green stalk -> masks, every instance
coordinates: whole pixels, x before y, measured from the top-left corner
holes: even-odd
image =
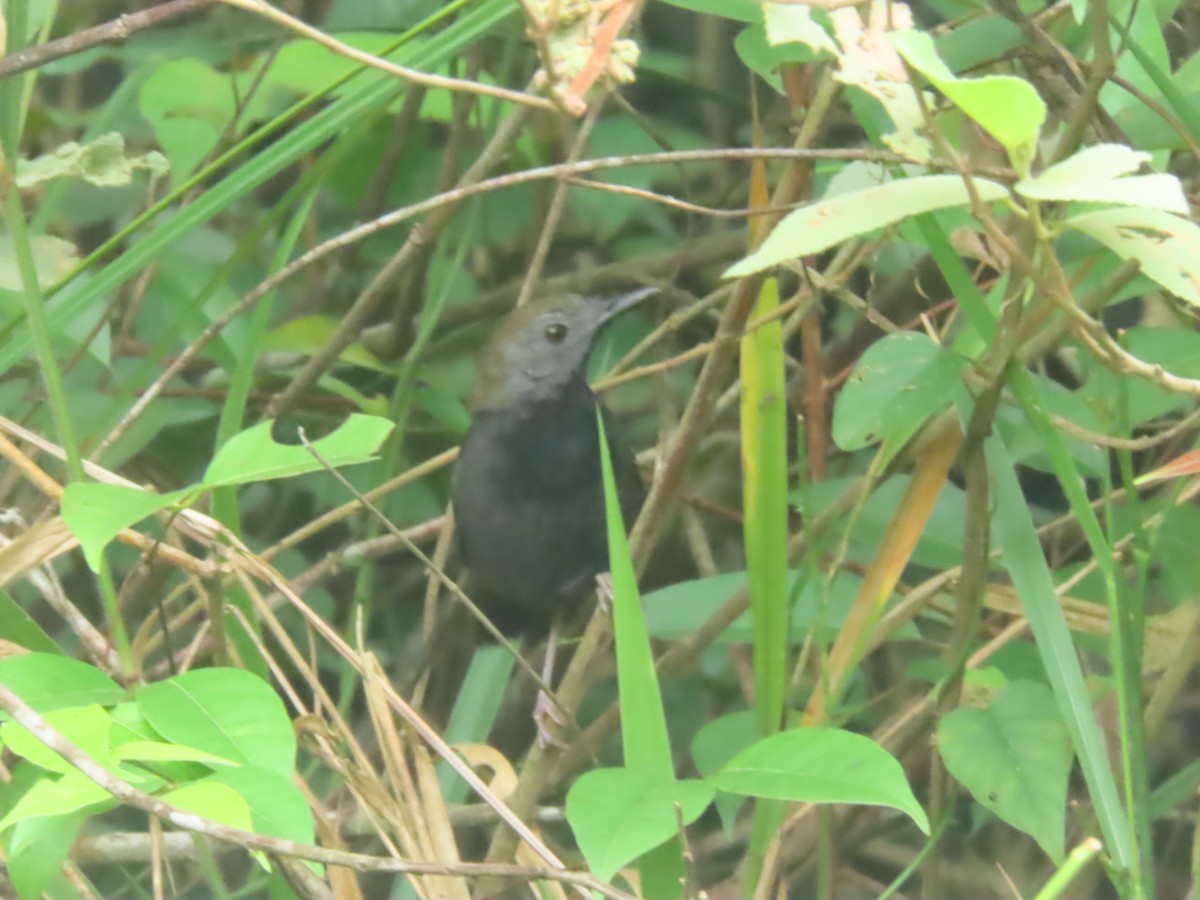
[[[662,782],[674,781],[675,775],[661,690],[655,671],[653,654],[643,614],[625,524],[623,520],[602,414],[597,409],[597,422],[603,479],[612,591],[614,636],[616,649],[618,692],[621,714],[624,767]],[[650,900],[671,900],[680,896],[684,870],[679,837],[672,839],[642,855],[639,864],[643,896]]]
[[[1144,781],[1145,763],[1144,747],[1141,743],[1142,729],[1140,668],[1136,665],[1139,654],[1132,646],[1125,596],[1118,582],[1112,545],[1107,539],[1084,488],[1084,484],[1060,434],[1052,425],[1035,382],[1026,368],[1013,365],[1009,374],[1009,382],[1026,415],[1041,439],[1101,574],[1108,602],[1111,626],[1110,655],[1117,692],[1120,731],[1122,780],[1126,797],[1126,815],[1132,819],[1136,808],[1146,810]],[[1136,829],[1129,839],[1131,889],[1135,897],[1153,897],[1152,844],[1144,842]]]
[[[742,336],[740,365],[744,541],[751,603],[755,704],[761,737],[779,732],[783,722],[788,674],[789,601],[787,547],[787,417],[782,325],[776,319]],[[763,859],[782,822],[787,804],[759,798],[755,806],[751,840],[745,865],[744,896],[754,894]],[[761,287],[751,319],[760,319],[771,314],[780,305],[777,280],[767,278]]]
[[[1128,823],[1122,810],[1104,742],[1071,637],[1040,542],[1006,446],[995,433],[984,442],[990,476],[994,481],[995,525],[993,533],[996,546],[1015,587],[1079,760],[1105,843],[1116,868],[1127,871],[1135,858]],[[1023,369],[1014,365],[1010,383],[1020,384],[1029,374]]]
[[[789,623],[787,549],[787,418],[782,329],[778,318],[743,336],[741,344],[741,420],[744,499],[744,536],[753,623],[755,703],[762,737],[776,733],[782,725],[787,679],[787,644]],[[778,283],[772,277],[764,281],[752,316],[757,319],[771,314],[779,305]]]

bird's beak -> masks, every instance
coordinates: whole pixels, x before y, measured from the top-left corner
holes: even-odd
[[[605,307],[599,324],[609,321],[628,309],[646,299],[657,295],[661,293],[659,289],[651,287],[638,289],[627,293],[600,298],[596,301]]]

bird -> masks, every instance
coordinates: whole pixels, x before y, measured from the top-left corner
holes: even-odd
[[[544,635],[579,610],[594,591],[596,575],[608,571],[607,537],[596,410],[603,416],[622,515],[628,528],[645,499],[645,488],[632,449],[616,421],[586,382],[588,356],[604,326],[629,308],[657,292],[654,288],[607,296],[550,295],[516,308],[502,321],[480,354],[471,404],[473,415],[452,477],[451,494],[459,549],[467,570],[469,594],[500,630],[510,635]]]

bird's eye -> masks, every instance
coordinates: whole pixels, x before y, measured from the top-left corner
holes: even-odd
[[[560,343],[566,338],[568,331],[567,326],[560,323],[549,324],[545,329],[544,334],[549,342],[556,344]]]

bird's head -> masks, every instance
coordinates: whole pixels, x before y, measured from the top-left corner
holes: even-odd
[[[586,297],[570,294],[549,296],[517,308],[506,317],[486,345],[479,360],[473,406],[477,409],[498,409],[520,403],[548,399],[584,372],[589,354],[602,327],[620,313],[644,299],[657,293],[657,289],[647,288],[623,294],[601,297]]]

